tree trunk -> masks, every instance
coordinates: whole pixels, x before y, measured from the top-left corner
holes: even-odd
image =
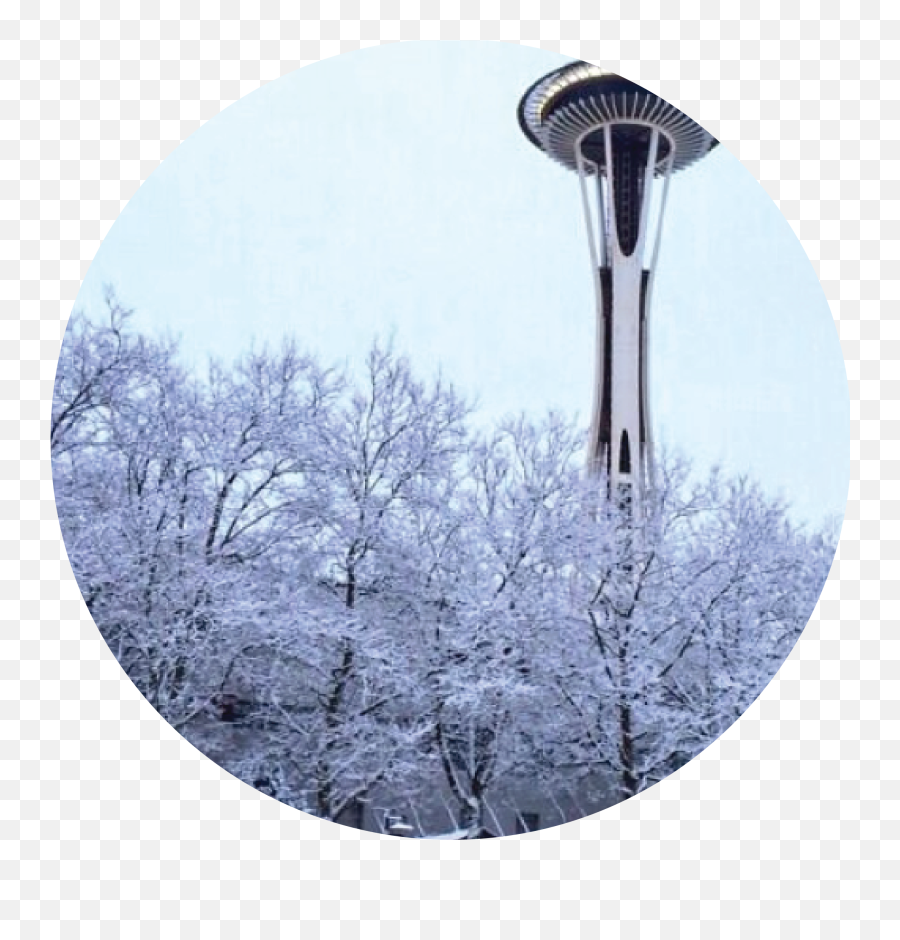
[[[629,653],[626,634],[625,641],[620,640],[618,653],[619,665],[619,698],[618,705],[619,761],[621,770],[620,784],[624,799],[632,797],[638,792],[638,781],[635,764],[632,708],[630,698],[631,691],[629,679],[628,659]],[[622,629],[627,630],[630,625],[626,621]]]
[[[334,806],[333,802],[332,765],[331,757],[339,731],[340,719],[340,712],[348,681],[354,665],[354,652],[350,641],[345,641],[341,664],[332,672],[333,684],[325,708],[324,722],[325,726],[325,736],[322,753],[316,767],[317,791],[317,813],[321,818],[332,819]]]
[[[638,779],[636,774],[631,705],[626,699],[622,698],[619,703],[618,709],[619,715],[619,758],[621,770],[620,785],[624,798],[630,798],[638,793]]]
[[[484,822],[484,804],[480,786],[477,781],[473,781],[472,794],[461,803],[460,828],[468,831],[468,838],[475,838],[482,829]]]

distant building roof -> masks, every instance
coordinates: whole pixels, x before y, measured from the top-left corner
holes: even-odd
[[[480,827],[473,835],[471,829],[459,829],[436,835],[426,836],[425,839],[442,840],[460,840],[490,838],[497,838],[495,834],[485,827]]]

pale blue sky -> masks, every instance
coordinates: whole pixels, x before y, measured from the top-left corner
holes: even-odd
[[[516,45],[481,42],[418,42],[377,47],[308,66],[264,87],[228,108],[180,145],[140,188],[106,237],[75,304],[99,314],[104,283],[113,283],[124,303],[136,308],[137,329],[180,335],[185,359],[201,368],[210,354],[230,360],[245,349],[292,334],[327,361],[360,362],[375,335],[391,335],[424,374],[438,368],[464,392],[478,397],[485,420],[520,410],[537,415],[552,407],[590,419],[594,301],[576,178],[533,148],[518,129],[515,112],[519,97],[534,80],[566,60],[554,54]],[[815,273],[791,229],[760,185],[723,146],[673,179],[652,309],[651,405],[656,438],[690,455],[700,467],[719,461],[731,472],[747,472],[792,503],[798,519],[843,514],[849,473],[849,404],[844,366],[836,330]]]

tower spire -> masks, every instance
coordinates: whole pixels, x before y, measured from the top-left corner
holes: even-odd
[[[629,501],[639,499],[652,477],[652,448],[648,388],[648,314],[669,182],[672,173],[697,161],[719,143],[686,114],[640,86],[585,62],[573,62],[542,77],[529,88],[519,103],[518,116],[522,131],[535,146],[578,175],[592,266],[596,305],[595,382],[586,467],[591,475],[606,475],[611,496]]]

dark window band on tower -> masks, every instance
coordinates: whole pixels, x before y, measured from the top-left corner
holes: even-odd
[[[644,198],[644,187],[646,167],[649,154],[651,131],[649,127],[624,124],[611,127],[613,151],[613,190],[615,206],[616,226],[620,248],[624,256],[632,256],[640,235],[641,210]]]
[[[624,474],[631,474],[631,459],[629,441],[627,430],[623,430],[621,435],[619,459],[619,473]]]
[[[611,268],[607,266],[599,269],[602,295],[603,331],[603,351],[602,372],[600,377],[601,387],[601,410],[599,426],[601,444],[609,451],[611,442],[612,386],[612,363],[613,343],[612,320],[614,303]],[[606,469],[609,473],[611,468],[607,464]]]

